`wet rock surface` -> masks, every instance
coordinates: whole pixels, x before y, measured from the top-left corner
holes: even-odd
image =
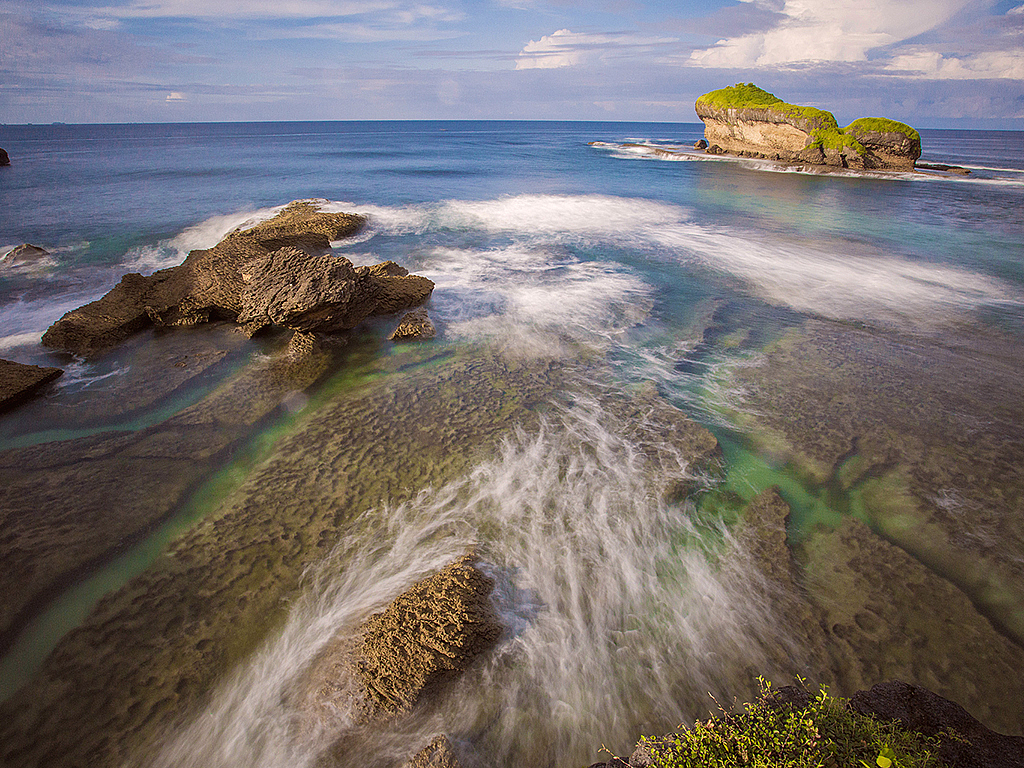
[[[408,341],[434,338],[437,332],[435,327],[428,317],[426,310],[421,308],[406,313],[402,318],[398,327],[388,338],[393,341]]]
[[[443,734],[436,737],[401,768],[461,768],[461,764],[458,759],[447,736]]]
[[[17,765],[115,766],[140,752],[169,725],[202,701],[225,670],[249,653],[284,616],[305,569],[328,554],[343,528],[384,500],[401,503],[427,484],[438,484],[461,474],[515,423],[528,426],[561,380],[558,367],[503,362],[490,356],[450,360],[443,368],[402,371],[425,347],[404,347],[385,379],[335,396],[304,420],[225,500],[177,539],[149,569],[100,602],[82,626],[68,634],[51,655],[36,682],[0,706],[0,762]],[[244,375],[223,398],[206,398],[171,421],[177,426],[219,425],[251,415]]]
[[[297,200],[268,221],[231,233],[211,249],[191,251],[183,264],[148,275],[128,274],[113,289],[98,300],[66,314],[49,328],[41,340],[45,346],[85,358],[100,353],[150,325],[169,327],[191,326],[217,319],[238,321],[249,336],[272,324],[302,331],[335,332],[353,327],[368,316],[396,312],[424,302],[434,286],[427,278],[395,274],[387,269],[354,268],[346,258],[327,256],[331,241],[354,234],[365,221],[355,214],[320,212],[314,203]]]
[[[40,389],[63,374],[63,370],[59,368],[28,365],[11,361],[0,359],[0,412],[10,409],[34,396]]]
[[[333,352],[322,349],[301,358],[285,356],[257,360],[238,371],[203,398],[162,422],[143,428],[110,429],[74,439],[51,439],[31,445],[0,451],[0,554],[9,566],[0,571],[0,588],[8,591],[0,607],[0,649],[9,646],[16,633],[42,604],[78,577],[105,562],[148,533],[182,504],[188,495],[261,420],[277,408],[286,393],[308,387],[328,369]],[[177,344],[156,353],[151,345],[143,345],[149,373],[120,381],[108,397],[126,407],[154,406],[154,398],[173,396],[174,390],[219,363],[232,347],[217,342],[237,345],[238,335],[205,334],[203,340],[193,339],[192,355],[181,355]],[[70,428],[76,419],[91,424],[83,401],[72,398],[67,403],[28,403],[26,417],[45,427],[52,421]],[[153,391],[152,383],[161,381],[163,387]]]
[[[477,656],[495,643],[502,631],[489,600],[494,583],[476,567],[478,562],[476,555],[466,555],[408,589],[382,612],[371,617],[362,627],[361,640],[355,652],[354,666],[359,680],[367,718],[373,718],[407,711],[423,693],[460,673]]]
[[[1024,738],[1003,735],[986,728],[959,705],[924,688],[898,681],[877,684],[867,691],[859,691],[851,697],[850,704],[854,710],[884,720],[898,720],[905,728],[930,736],[937,736],[940,742],[939,757],[950,768],[1024,768]]]

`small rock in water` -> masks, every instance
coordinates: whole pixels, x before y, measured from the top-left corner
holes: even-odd
[[[33,263],[48,255],[48,251],[41,247],[26,243],[16,247],[5,254],[0,260],[0,264],[7,266],[18,266],[24,264]]]
[[[703,138],[694,143],[694,148],[700,150],[708,148],[708,142]]]
[[[5,149],[0,148],[0,166],[10,166],[10,159],[8,154]]]
[[[24,364],[0,359],[0,412],[12,407],[27,399],[43,386],[63,374],[63,370],[59,368],[50,368]]]
[[[388,338],[393,341],[407,341],[432,338],[436,336],[436,329],[430,320],[425,309],[420,308],[406,313],[402,318],[398,327]]]

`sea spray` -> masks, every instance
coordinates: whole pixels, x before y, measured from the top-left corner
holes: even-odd
[[[799,654],[768,613],[761,579],[739,566],[744,560],[729,532],[720,529],[717,546],[697,543],[692,500],[666,501],[666,490],[675,482],[699,479],[656,415],[641,423],[623,423],[610,402],[581,396],[546,419],[537,433],[516,432],[492,459],[479,464],[461,480],[420,493],[413,501],[355,519],[335,552],[313,571],[284,628],[216,691],[206,709],[168,739],[153,766],[267,767],[312,765],[326,756],[341,765],[400,764],[439,730],[451,734],[468,765],[566,765],[589,762],[602,742],[626,750],[643,730],[668,729],[706,714],[714,706],[709,691],[723,701],[749,693],[755,670],[771,672],[779,646]],[[498,584],[493,598],[506,630],[495,651],[477,662],[456,685],[426,698],[407,718],[371,727],[358,727],[352,705],[311,706],[304,675],[319,653],[354,632],[360,623],[411,584],[473,547]]]

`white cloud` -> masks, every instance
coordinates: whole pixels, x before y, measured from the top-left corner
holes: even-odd
[[[1012,8],[1008,11],[1006,15],[1024,15],[1024,3],[1022,5]]]
[[[92,13],[112,18],[252,18],[256,19],[279,18],[333,18],[383,13],[389,21],[406,24],[421,21],[445,21],[462,18],[462,14],[434,5],[404,2],[400,0],[278,0],[274,2],[254,2],[247,0],[137,0],[126,5],[91,9]]]
[[[784,65],[805,62],[856,62],[866,60],[869,50],[905,40],[935,28],[972,3],[971,0],[809,0],[786,0],[782,8],[783,20],[772,29],[722,40],[709,48],[692,52],[690,64],[713,68],[741,68]],[[747,0],[763,6],[763,0]]]
[[[670,38],[650,38],[632,34],[611,34],[575,33],[567,29],[561,29],[536,41],[531,39],[524,47],[516,60],[516,69],[549,69],[575,66],[618,55],[626,51],[647,51],[676,41]]]
[[[167,94],[165,101],[170,103],[171,102],[175,102],[184,101],[185,97],[182,93],[178,92],[171,92]]]
[[[894,57],[888,64],[887,70],[914,75],[927,79],[950,80],[985,79],[1005,79],[1024,80],[1024,51],[990,51],[961,57],[947,56],[937,52],[925,50],[919,50]]]

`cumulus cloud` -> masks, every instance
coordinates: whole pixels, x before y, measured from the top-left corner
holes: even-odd
[[[782,6],[762,0],[744,0],[781,14],[777,23],[772,28],[718,41],[715,45],[692,53],[690,63],[698,66],[716,68],[744,68],[781,66],[806,62],[857,62],[866,60],[869,51],[903,41],[931,30],[944,23],[970,4],[972,0],[902,0],[896,4],[888,0],[786,0]]]
[[[575,33],[567,29],[561,29],[538,40],[531,40],[523,48],[516,61],[515,69],[551,69],[575,66],[620,55],[626,52],[648,52],[661,46],[677,42],[671,38],[646,37],[630,33]]]
[[[931,79],[950,80],[1003,79],[1024,80],[1024,51],[989,51],[960,57],[948,56],[930,50],[919,50],[895,56],[887,66],[888,71]]]

